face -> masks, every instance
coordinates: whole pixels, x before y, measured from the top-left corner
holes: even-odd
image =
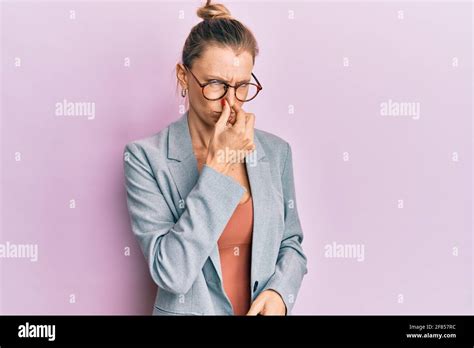
[[[224,47],[208,46],[201,56],[193,61],[191,71],[202,84],[214,80],[224,81],[233,86],[243,82],[252,82],[253,59],[250,53],[246,51],[241,52],[238,56],[232,48]],[[213,127],[219,118],[223,108],[220,100],[212,101],[205,98],[202,93],[202,89],[196,80],[189,71],[185,70],[183,64],[178,64],[177,68],[179,81],[182,88],[188,88],[189,104],[190,113],[199,118],[201,122],[210,127]],[[244,103],[235,98],[234,88],[228,88],[226,95],[224,97],[231,106],[237,104],[240,106]],[[235,115],[233,109],[231,109],[231,115],[229,121],[235,123]]]

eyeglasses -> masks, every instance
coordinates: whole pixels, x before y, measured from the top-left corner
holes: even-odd
[[[213,101],[218,100],[224,97],[227,93],[229,87],[234,88],[235,95],[236,99],[242,102],[247,102],[253,100],[257,95],[263,88],[255,75],[251,73],[257,84],[248,82],[241,83],[235,86],[233,86],[223,81],[217,80],[213,80],[205,83],[201,83],[191,70],[185,66],[186,70],[188,70],[202,89],[203,96],[207,99]]]

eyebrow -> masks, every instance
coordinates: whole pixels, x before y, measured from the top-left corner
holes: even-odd
[[[222,81],[228,83],[230,82],[220,77],[211,75],[209,76],[208,76],[206,80],[207,82],[215,80]],[[246,82],[250,82],[251,79],[243,79],[245,80],[238,81],[237,84],[243,83]]]

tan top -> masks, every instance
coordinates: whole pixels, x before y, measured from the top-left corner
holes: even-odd
[[[246,315],[251,305],[250,283],[251,259],[251,248],[253,228],[253,200],[251,196],[245,203],[238,204],[234,212],[223,231],[218,241],[218,247],[219,251],[224,289],[232,304],[234,315]],[[197,158],[198,165],[198,169],[201,170],[204,163],[201,159]]]
[[[251,196],[245,203],[238,204],[231,218],[228,222],[218,241],[224,289],[232,304],[235,315],[246,315],[250,307],[251,302],[250,285],[251,249],[253,225],[253,201]]]

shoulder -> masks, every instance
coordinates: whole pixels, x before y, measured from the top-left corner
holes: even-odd
[[[170,131],[170,129],[177,120],[160,131],[152,135],[129,142],[125,146],[124,153],[130,153],[135,157],[139,157],[146,159],[150,162],[160,161],[166,159],[168,148],[168,138]],[[278,165],[280,168],[284,167],[287,160],[291,155],[291,146],[285,139],[270,132],[255,128],[254,137],[258,138],[261,148],[265,154],[266,160]]]
[[[171,124],[165,128],[154,134],[141,138],[126,143],[124,150],[125,153],[131,153],[136,156],[139,155],[146,157],[158,159],[159,158],[166,154],[167,144],[168,135]]]
[[[280,164],[280,168],[282,168],[291,152],[291,147],[289,143],[284,139],[278,136],[267,131],[264,131],[256,128],[254,134],[255,137],[257,137],[264,151],[268,161]]]

